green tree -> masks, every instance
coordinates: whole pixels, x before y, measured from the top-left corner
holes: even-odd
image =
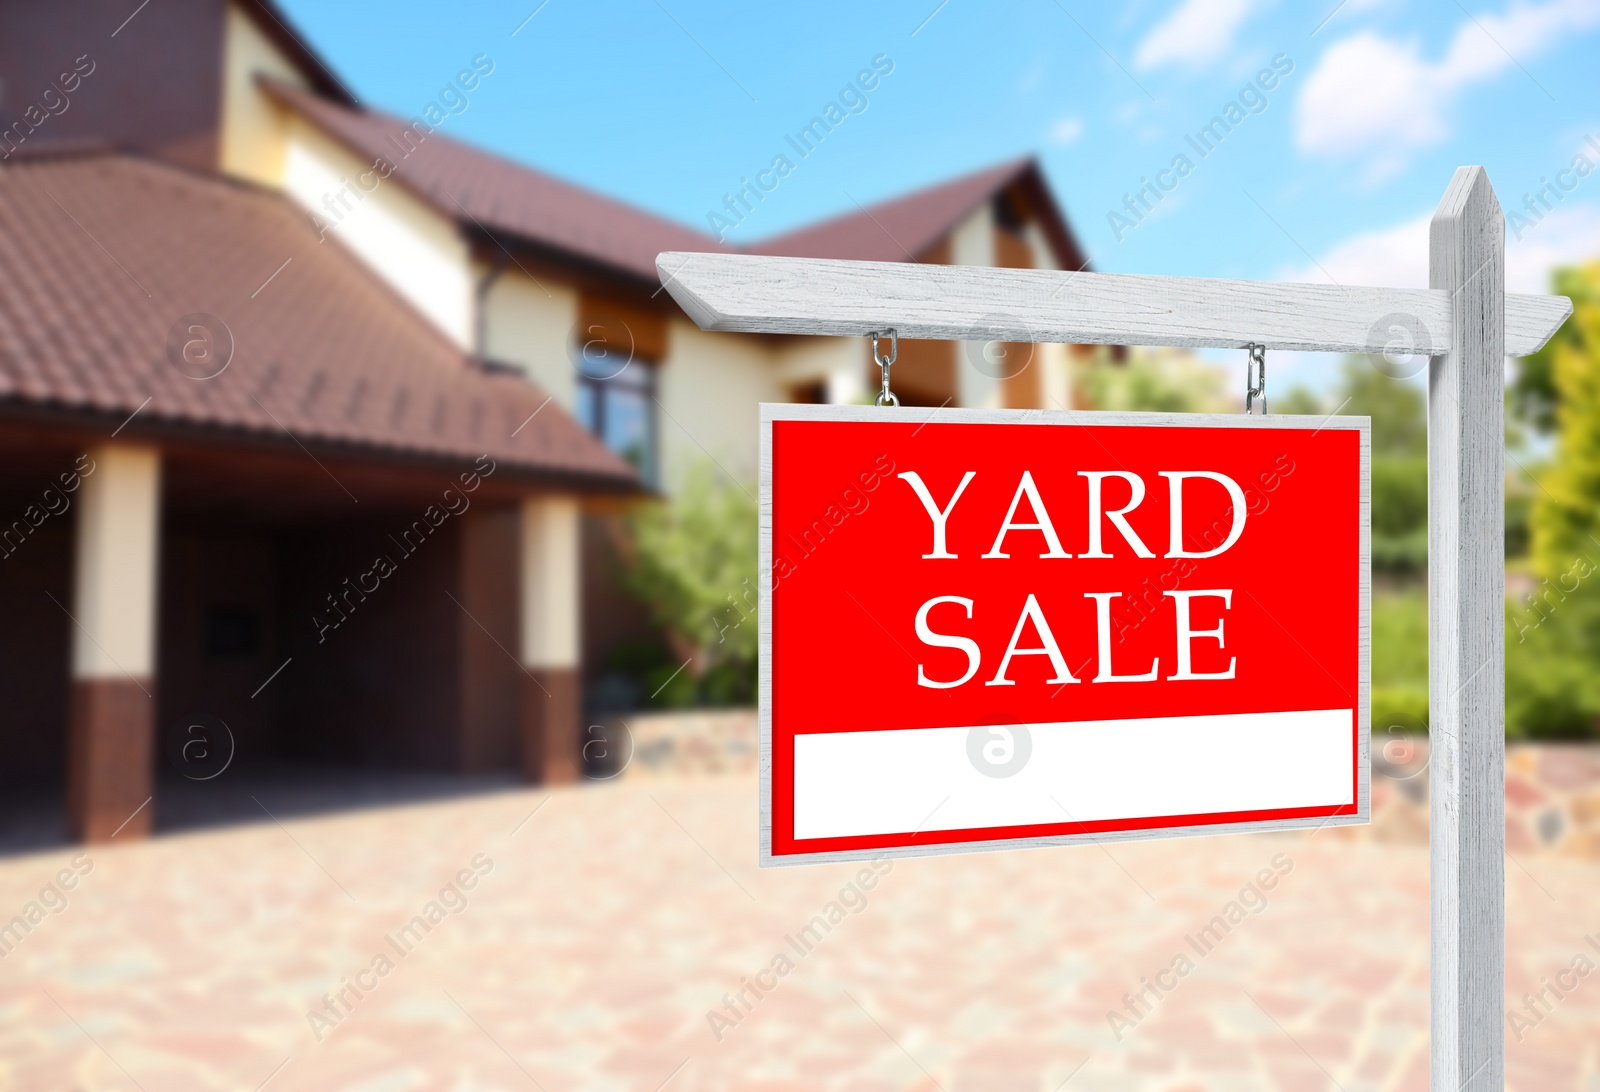
[[[1594,359],[1600,339],[1595,322],[1596,309],[1600,307],[1600,261],[1557,270],[1552,278],[1556,294],[1568,296],[1574,303],[1574,315],[1539,352],[1521,359],[1508,392],[1514,411],[1542,433],[1557,429],[1557,407],[1560,397],[1556,372],[1557,361],[1563,352],[1575,351]]]
[[[1327,411],[1321,399],[1305,387],[1298,384],[1290,388],[1282,397],[1274,395],[1268,403],[1270,411],[1274,414],[1307,415],[1324,415]]]
[[[1107,354],[1096,354],[1091,366],[1082,373],[1080,389],[1088,408],[1110,411],[1188,412],[1226,412],[1242,405],[1242,393],[1239,402],[1231,402],[1224,388],[1226,377],[1224,369],[1205,363],[1186,351],[1134,348],[1123,363],[1112,363]]]
[[[1428,476],[1426,455],[1374,454],[1371,471],[1372,562],[1376,570],[1399,574],[1420,574],[1426,572],[1428,559]]]
[[[1600,529],[1600,261],[1555,273],[1555,291],[1573,298],[1575,313],[1542,351],[1521,361],[1511,392],[1511,407],[1541,430],[1556,430],[1555,462],[1541,476],[1532,498],[1531,530],[1533,562],[1541,582],[1518,603],[1508,605],[1506,681],[1507,731],[1513,737],[1592,736],[1600,715],[1600,595]]]
[[[702,697],[717,703],[752,700],[759,631],[756,623],[758,539],[757,505],[749,488],[729,478],[708,461],[690,468],[672,501],[651,503],[637,512],[631,522],[634,556],[626,578],[629,590],[648,606],[654,619],[692,659],[684,675],[699,680]],[[690,701],[695,694],[679,685],[674,688],[674,701]]]
[[[1553,579],[1542,582],[1518,604],[1508,603],[1506,627],[1506,733],[1511,739],[1591,736],[1600,720],[1600,673],[1594,668],[1600,652],[1600,570],[1582,557]]]
[[[1600,558],[1600,445],[1600,261],[1579,268],[1560,270],[1555,277],[1556,292],[1573,298],[1574,314],[1543,349],[1522,362],[1516,383],[1517,402],[1532,419],[1552,421],[1557,431],[1556,464],[1544,475],[1532,515],[1533,555],[1540,574],[1551,578],[1566,571],[1578,556]]]
[[[1427,571],[1427,493],[1428,489],[1425,396],[1417,382],[1392,377],[1384,369],[1390,367],[1385,357],[1347,356],[1342,365],[1340,386],[1333,398],[1340,414],[1372,417],[1372,544],[1374,569],[1395,574],[1417,574]]]
[[[1381,369],[1392,368],[1384,357],[1359,355],[1345,357],[1342,365],[1340,389],[1334,401],[1343,405],[1338,411],[1341,415],[1368,416],[1372,418],[1372,448],[1374,455],[1385,454],[1425,455],[1427,448],[1427,426],[1425,392],[1420,384],[1411,380],[1394,378]]]

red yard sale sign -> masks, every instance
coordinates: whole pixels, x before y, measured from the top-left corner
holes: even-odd
[[[777,864],[1364,822],[1369,816],[1369,426],[1367,418],[1252,417],[763,405],[761,579],[762,864]]]

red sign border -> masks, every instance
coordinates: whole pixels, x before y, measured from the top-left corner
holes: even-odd
[[[758,682],[760,867],[779,867],[1072,845],[1369,824],[1371,805],[1371,440],[1369,417],[936,408],[760,403],[759,526],[759,671]],[[1361,476],[1359,679],[1355,724],[1355,804],[1339,806],[1137,818],[1051,824],[1046,829],[999,827],[935,832],[942,840],[921,845],[888,845],[907,836],[900,834],[816,840],[815,850],[777,855],[772,854],[771,604],[772,600],[772,423],[788,421],[955,423],[1212,428],[1292,428],[1360,430]],[[852,849],[835,848],[837,843],[859,844],[868,840],[886,844]]]

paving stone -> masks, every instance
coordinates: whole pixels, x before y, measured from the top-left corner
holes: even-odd
[[[93,870],[0,961],[0,1089],[285,1089],[375,1092],[397,1089],[697,1090],[1054,1090],[1078,1068],[1065,1092],[1308,1089],[1427,1089],[1427,847],[1300,833],[1126,844],[984,854],[893,862],[857,908],[806,949],[791,942],[859,872],[859,865],[758,870],[754,778],[748,774],[626,779],[553,791],[528,790],[92,847]],[[1584,954],[1600,964],[1584,933],[1600,936],[1600,863],[1544,853],[1507,866],[1508,1012]],[[1508,1036],[1508,1088],[1600,1092],[1600,973],[1579,980],[1538,1024]],[[1294,865],[1252,912],[1203,953],[1187,944],[1279,853]],[[0,859],[0,917],[17,913],[76,851]],[[1193,970],[1171,983],[1135,1023],[1124,1006],[1182,953]],[[470,891],[449,885],[474,859],[483,861]],[[409,950],[388,941],[419,916]]]

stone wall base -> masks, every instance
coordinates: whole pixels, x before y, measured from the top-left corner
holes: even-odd
[[[1505,834],[1507,851],[1517,855],[1545,853],[1600,861],[1600,744],[1512,743],[1506,747],[1505,780]],[[1368,839],[1381,842],[1427,845],[1429,838],[1429,751],[1427,737],[1387,736],[1373,736],[1373,820],[1371,826],[1331,828],[1322,837]]]

